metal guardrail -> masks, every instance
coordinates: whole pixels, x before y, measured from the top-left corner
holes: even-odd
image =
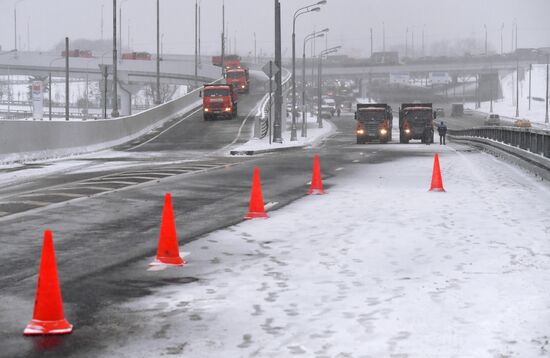
[[[257,125],[260,129],[255,131],[255,137],[262,139],[266,137],[269,131],[269,113],[271,108],[275,93],[272,93],[270,98],[269,94],[267,94],[260,107],[260,114]],[[282,87],[283,97],[288,90],[290,90],[290,83],[291,75],[288,71],[288,75],[282,83]]]
[[[546,158],[550,158],[550,131],[539,130],[527,128],[505,127],[479,127],[477,128],[458,130],[449,130],[449,135],[461,138],[479,138],[486,139],[501,143],[527,151],[531,153],[540,155]]]

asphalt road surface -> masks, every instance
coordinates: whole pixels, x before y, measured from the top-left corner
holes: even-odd
[[[240,105],[240,120],[229,121],[203,122],[200,113],[172,123],[154,134],[119,149],[114,156],[102,157],[93,155],[78,169],[23,181],[0,191],[1,211],[7,213],[1,218],[0,287],[0,356],[41,356],[45,353],[67,357],[93,357],[95,351],[105,345],[124,341],[126,335],[131,335],[131,327],[125,328],[124,312],[108,314],[110,305],[150,294],[151,288],[175,282],[161,279],[153,272],[128,272],[127,268],[139,261],[155,255],[164,195],[167,191],[172,194],[180,245],[216,229],[226,227],[241,221],[247,209],[253,166],[261,167],[264,200],[274,211],[305,195],[311,175],[312,158],[316,152],[321,156],[325,185],[330,190],[330,177],[353,175],[353,166],[390,161],[420,155],[406,150],[406,145],[397,144],[398,136],[394,134],[394,150],[384,151],[385,145],[355,145],[355,122],[350,114],[334,119],[335,134],[316,147],[254,157],[227,157],[227,150],[232,144],[250,138],[251,122],[244,122],[263,94],[257,93],[244,98]],[[59,337],[22,337],[22,331],[32,314],[43,231],[46,227],[53,230],[66,316],[76,328],[71,335]],[[111,169],[97,170],[97,164],[117,162]],[[195,277],[178,278],[180,284],[196,281]],[[120,167],[125,160],[133,163],[130,167]],[[457,146],[458,150],[472,150],[466,147]],[[33,196],[21,199],[26,194]]]

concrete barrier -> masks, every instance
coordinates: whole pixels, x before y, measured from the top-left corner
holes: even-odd
[[[82,121],[71,121],[65,122],[5,120],[0,122],[0,162],[5,163],[61,157],[105,149],[127,142],[139,137],[170,120],[188,113],[201,105],[198,89],[187,95],[134,115],[113,119]]]

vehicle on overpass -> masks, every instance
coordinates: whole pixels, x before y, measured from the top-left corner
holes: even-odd
[[[92,51],[88,50],[82,50],[76,49],[74,50],[70,50],[69,53],[69,57],[86,58],[91,58],[94,56],[93,55]],[[62,51],[61,55],[62,57],[66,57],[66,51]]]
[[[152,56],[150,53],[146,52],[131,52],[129,53],[123,53],[122,55],[122,59],[125,60],[139,60],[150,61],[152,60]]]
[[[500,117],[498,114],[494,114],[492,113],[488,115],[485,121],[485,124],[489,126],[499,126],[500,124]]]
[[[454,117],[462,117],[464,114],[464,105],[462,104],[452,104],[451,111],[451,116]]]
[[[357,144],[363,144],[367,142],[378,141],[381,143],[386,143],[392,140],[393,112],[391,107],[387,104],[364,104],[358,103],[355,118],[357,122],[356,132],[357,138]]]
[[[240,68],[238,69],[231,69],[226,71],[226,83],[232,85],[235,90],[239,93],[249,93],[249,73],[248,69]]]
[[[422,143],[426,144],[433,143],[434,141],[433,120],[437,117],[433,110],[433,107],[431,103],[403,103],[400,109],[399,115],[400,143],[409,143],[410,140],[421,140]],[[426,131],[431,129],[431,134],[427,136]]]
[[[238,96],[232,85],[226,84],[212,84],[210,85],[205,85],[201,94],[203,98],[203,116],[205,121],[212,119],[231,119],[237,116],[238,102]]]
[[[237,55],[225,55],[224,58],[223,63],[226,70],[233,69],[238,69],[243,67],[241,63],[241,57]],[[221,67],[222,65],[222,56],[213,56],[212,59],[212,64],[215,66]]]
[[[514,122],[514,126],[520,128],[531,128],[532,126],[530,120],[526,119],[519,119]]]

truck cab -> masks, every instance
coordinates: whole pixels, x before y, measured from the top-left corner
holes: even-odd
[[[247,69],[239,68],[241,69],[232,69],[226,71],[226,83],[232,85],[235,90],[239,93],[249,93],[249,77]]]
[[[364,104],[358,103],[355,118],[357,122],[356,132],[357,138],[357,144],[363,144],[367,142],[378,141],[381,143],[386,143],[392,140],[393,112],[391,107],[386,104]]]
[[[406,103],[401,106],[399,113],[400,143],[409,143],[410,140],[421,140],[421,142],[426,144],[426,142],[433,143],[434,141],[433,128],[433,123],[435,116],[433,111],[433,107],[431,103]],[[426,136],[426,132],[429,128],[432,131],[430,139]]]
[[[205,121],[212,119],[216,119],[220,118],[231,119],[237,116],[237,107],[238,99],[237,94],[234,90],[232,85],[226,84],[213,84],[211,85],[205,85],[202,92],[203,102],[203,116]]]

